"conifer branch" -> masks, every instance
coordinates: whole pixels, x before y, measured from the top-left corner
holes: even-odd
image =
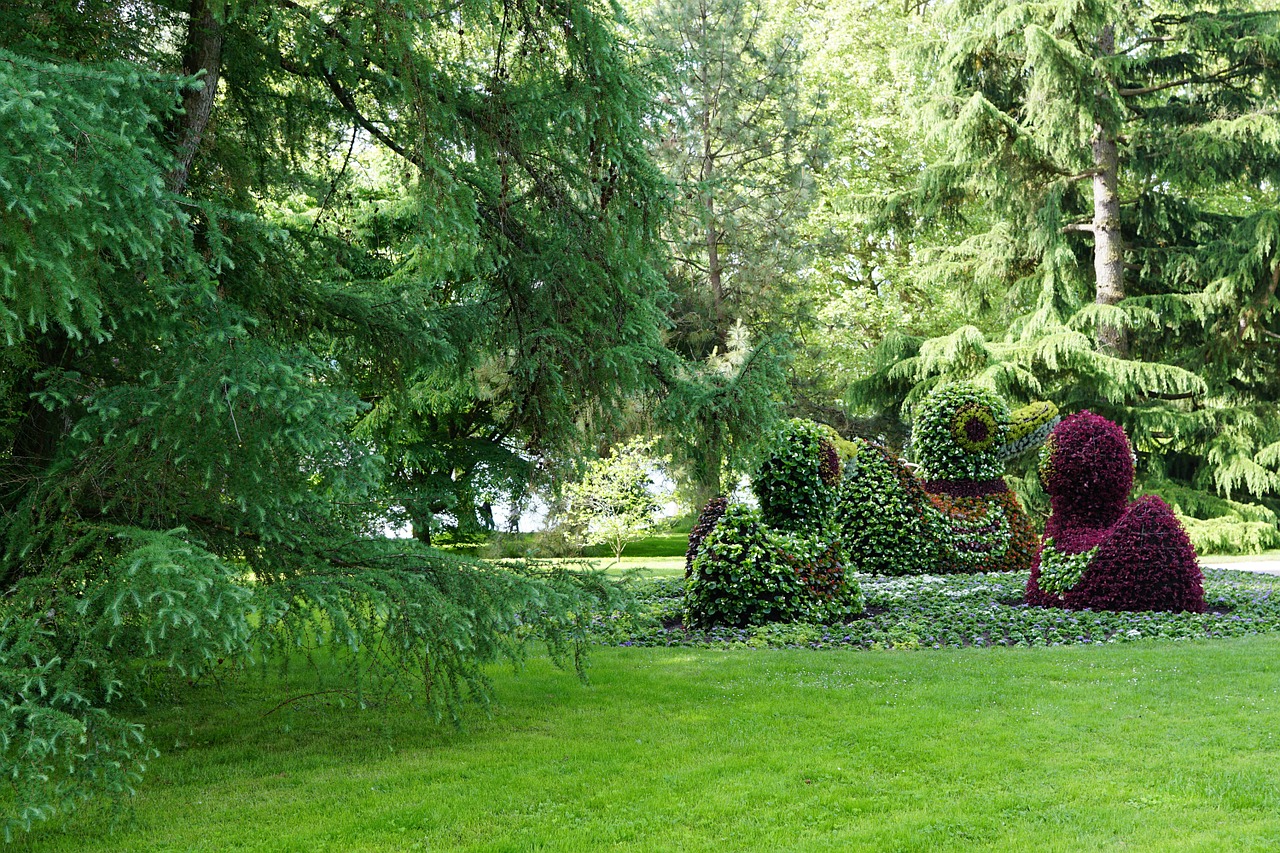
[[[1116,93],[1123,97],[1135,97],[1150,94],[1185,85],[1192,84],[1220,83],[1228,81],[1245,73],[1246,63],[1238,62],[1215,74],[1207,76],[1194,75],[1165,83],[1132,89],[1118,88]]]
[[[334,96],[357,124],[386,147],[405,160],[421,168],[424,166],[421,159],[393,139],[388,133],[377,126],[361,112],[352,94],[342,86],[333,74],[328,71],[322,71],[321,75]],[[291,70],[285,62],[281,64],[287,70]]]
[[[1144,393],[1144,396],[1151,399],[1158,399],[1166,401],[1178,401],[1192,399],[1198,396],[1199,391],[1190,391],[1179,393],[1165,393],[1150,391]]]
[[[1132,45],[1124,49],[1120,54],[1128,54],[1142,47],[1153,44],[1163,44],[1170,43],[1176,40],[1173,36],[1150,36],[1139,39]]]

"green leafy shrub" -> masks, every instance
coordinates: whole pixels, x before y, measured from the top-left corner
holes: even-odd
[[[829,436],[829,428],[808,420],[790,419],[777,425],[765,440],[766,456],[752,482],[753,489],[759,501],[763,520],[771,526],[790,531],[820,532],[828,527],[835,502],[835,490],[839,477],[839,460]]]
[[[919,482],[896,455],[885,448],[857,438],[849,444],[852,456],[845,461],[843,478],[837,493],[835,521],[840,539],[848,553],[851,568],[861,572],[889,575],[921,574],[931,570],[936,560],[935,532],[929,528],[926,510],[928,499]]]
[[[685,617],[690,627],[738,626],[790,621],[821,621],[859,613],[863,609],[860,587],[846,575],[843,549],[836,543],[821,537],[780,533],[767,527],[759,511],[739,504],[729,506],[699,549],[687,587]]]
[[[686,599],[686,621],[691,627],[733,626],[792,620],[800,611],[805,589],[795,572],[775,559],[773,538],[759,511],[740,504],[730,505],[704,541],[694,561]]]

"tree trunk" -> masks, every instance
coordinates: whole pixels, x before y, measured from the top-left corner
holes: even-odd
[[[185,188],[192,164],[211,117],[219,83],[223,42],[223,26],[214,13],[210,0],[192,0],[183,57],[183,74],[190,75],[203,74],[201,88],[190,87],[183,96],[184,115],[178,116],[172,129],[173,135],[178,141],[177,156],[179,161],[167,178],[168,187],[179,194]]]
[[[719,234],[714,221],[714,200],[708,196],[706,203],[706,212],[708,220],[706,231],[706,240],[708,256],[708,280],[712,296],[717,340],[722,348],[727,347],[728,331],[722,273],[718,249]]]
[[[431,525],[433,514],[429,511],[421,511],[410,507],[409,512],[413,537],[426,546],[432,546]]]
[[[1116,133],[1099,122],[1095,126],[1092,142],[1092,152],[1095,172],[1093,178],[1094,212],[1092,227],[1094,235],[1095,303],[1114,306],[1124,298],[1124,251],[1118,190],[1118,174],[1119,162]],[[1101,324],[1098,329],[1099,348],[1107,354],[1124,357],[1128,354],[1128,335],[1123,327]],[[1098,40],[1099,54],[1105,56],[1114,52],[1114,31],[1112,25],[1106,25],[1100,34]]]
[[[705,57],[699,69],[699,83],[703,97],[701,120],[702,144],[702,160],[699,175],[701,186],[708,264],[708,283],[711,293],[716,336],[721,348],[727,345],[727,321],[722,271],[719,255],[719,231],[715,217],[715,198],[709,187],[715,175],[715,156],[712,126],[715,108],[709,69],[709,61]],[[701,44],[708,44],[709,11],[704,3],[700,8]]]

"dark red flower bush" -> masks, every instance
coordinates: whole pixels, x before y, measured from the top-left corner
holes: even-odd
[[[1132,450],[1122,428],[1110,421],[1086,411],[1066,418],[1056,427],[1048,442],[1040,473],[1046,492],[1050,495],[1052,511],[1045,528],[1045,541],[1034,561],[1027,587],[1027,602],[1034,605],[1113,610],[1156,610],[1201,612],[1205,609],[1201,570],[1189,539],[1173,512],[1159,497],[1148,496],[1131,505],[1128,500],[1134,477]],[[1046,574],[1048,567],[1093,550],[1082,573],[1068,585],[1060,579]]]
[[[819,449],[821,455],[820,478],[826,486],[835,486],[840,482],[842,468],[839,454],[834,444],[829,440],[824,439],[820,442]]]
[[[691,577],[693,563],[700,547],[705,539],[725,512],[729,504],[727,496],[715,496],[709,500],[702,510],[696,523],[691,530],[686,551],[686,577]]]

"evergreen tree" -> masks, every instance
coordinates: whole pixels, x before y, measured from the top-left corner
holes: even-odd
[[[982,203],[978,232],[940,254],[933,268],[940,277],[1007,289],[1008,332],[990,338],[971,326],[932,340],[892,335],[880,349],[876,373],[850,393],[855,404],[912,402],[940,380],[970,375],[1015,398],[1047,394],[1066,410],[1090,408],[1124,424],[1140,454],[1146,486],[1163,491],[1187,514],[1224,517],[1244,537],[1275,542],[1275,496],[1280,490],[1280,417],[1275,408],[1280,307],[1274,286],[1280,274],[1280,227],[1275,192],[1280,173],[1280,122],[1275,115],[1280,84],[1280,12],[1239,3],[1213,8],[1179,2],[1102,2],[1078,4],[956,0],[938,7],[945,39],[932,45],[933,88],[923,113],[942,153],[929,164],[914,189],[883,205],[881,227],[899,229],[964,213],[966,204]],[[1249,510],[1225,502],[1234,496],[1255,503]]]
[[[659,110],[652,118],[654,155],[675,187],[676,210],[663,234],[670,248],[672,285],[679,298],[674,314],[677,345],[693,356],[704,357],[715,348],[725,351],[733,324],[742,321],[757,334],[790,329],[798,275],[815,247],[799,239],[799,228],[815,200],[812,157],[818,140],[817,109],[802,77],[801,9],[779,9],[759,0],[661,0],[637,12],[638,27],[662,69]]]
[[[157,668],[196,677],[218,666],[321,639],[352,668],[351,692],[362,702],[375,687],[411,693],[446,713],[466,694],[485,695],[484,661],[520,654],[521,637],[544,636],[560,654],[582,633],[583,594],[608,594],[602,586],[472,564],[381,533],[389,514],[442,501],[458,516],[484,489],[503,489],[530,455],[575,446],[587,412],[599,421],[670,366],[660,338],[665,288],[649,257],[662,186],[644,151],[639,118],[646,95],[612,11],[587,0],[423,9],[365,3],[122,3],[8,3],[0,12],[0,331],[0,567],[4,589],[0,659],[0,764],[16,789],[9,827],[21,827],[94,793],[129,790],[147,757],[140,731],[117,713]]]

